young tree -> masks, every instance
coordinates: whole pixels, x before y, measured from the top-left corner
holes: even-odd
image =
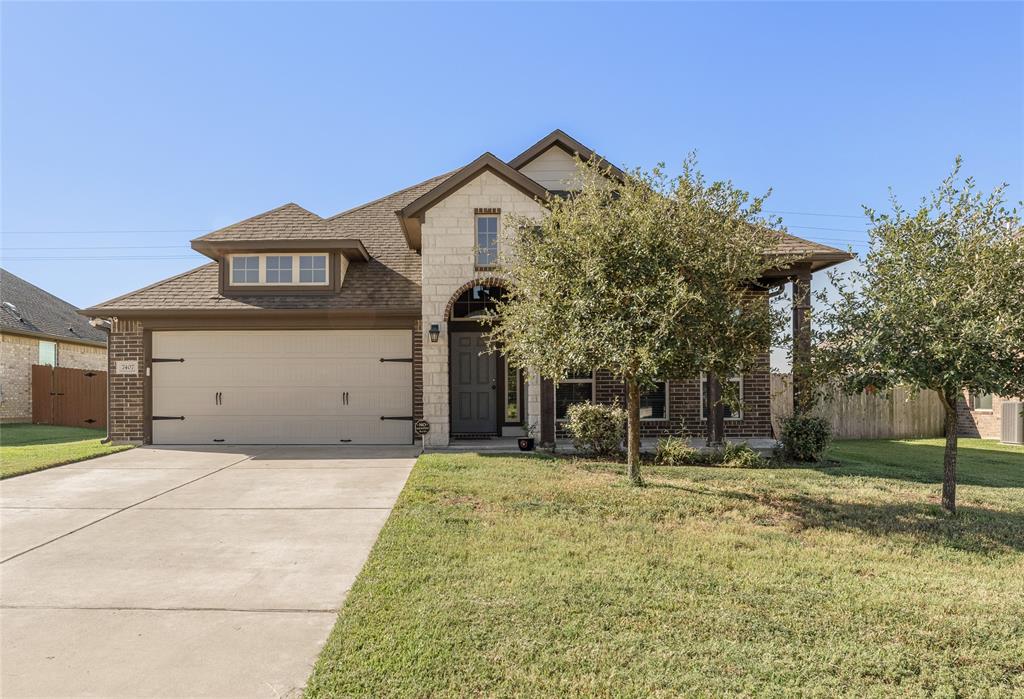
[[[516,365],[529,367],[556,381],[572,373],[602,368],[620,378],[626,386],[628,423],[628,474],[631,482],[640,486],[640,390],[663,378],[696,377],[702,371],[729,377],[763,357],[782,321],[756,286],[767,265],[765,254],[778,240],[760,214],[764,197],[753,198],[726,182],[706,183],[691,154],[679,176],[669,177],[661,165],[650,172],[634,169],[620,182],[603,177],[598,162],[581,163],[581,190],[565,198],[555,198],[548,204],[549,214],[542,220],[510,220],[513,233],[502,267],[511,282],[510,293],[491,320],[490,340]],[[726,394],[725,401],[737,402],[738,396]]]
[[[987,196],[977,193],[974,179],[960,180],[961,158],[957,158],[952,174],[912,212],[891,197],[892,212],[885,215],[864,207],[871,224],[870,249],[862,270],[833,278],[839,297],[820,317],[817,370],[837,377],[849,392],[885,390],[899,384],[936,391],[945,409],[945,446],[942,506],[954,513],[956,505],[957,403],[965,391],[1024,396],[1024,243],[1017,211],[1004,208],[1004,184]]]

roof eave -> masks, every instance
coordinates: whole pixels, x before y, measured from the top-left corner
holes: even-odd
[[[518,171],[552,147],[559,147],[570,155],[577,156],[585,162],[591,163],[615,179],[622,181],[626,180],[627,174],[599,154],[570,136],[560,129],[556,129],[536,143],[508,162],[508,166]]]
[[[214,260],[218,260],[225,254],[235,252],[279,251],[324,250],[331,251],[338,250],[350,260],[368,261],[371,257],[362,242],[358,239],[342,238],[323,239],[319,238],[306,238],[302,239],[266,240],[211,240],[196,239],[191,242],[191,248]]]
[[[0,334],[16,335],[40,339],[69,343],[80,344],[105,348],[107,347],[106,341],[88,339],[71,336],[59,335],[37,331],[7,328],[0,328]],[[80,309],[77,313],[84,314]]]

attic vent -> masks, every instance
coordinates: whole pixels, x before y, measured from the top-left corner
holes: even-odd
[[[7,308],[20,322],[24,322],[24,320],[16,307],[13,303],[6,301],[2,303],[3,307]]]

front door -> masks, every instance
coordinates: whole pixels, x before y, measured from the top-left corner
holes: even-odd
[[[453,434],[497,434],[497,415],[496,411],[497,393],[496,356],[488,350],[482,333],[478,331],[466,332],[452,331],[451,338],[452,430]]]

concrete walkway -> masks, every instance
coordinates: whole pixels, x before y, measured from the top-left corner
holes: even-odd
[[[335,620],[338,608],[363,564],[410,471],[419,449],[396,447],[140,448],[0,482],[0,697],[259,697],[298,696]]]

